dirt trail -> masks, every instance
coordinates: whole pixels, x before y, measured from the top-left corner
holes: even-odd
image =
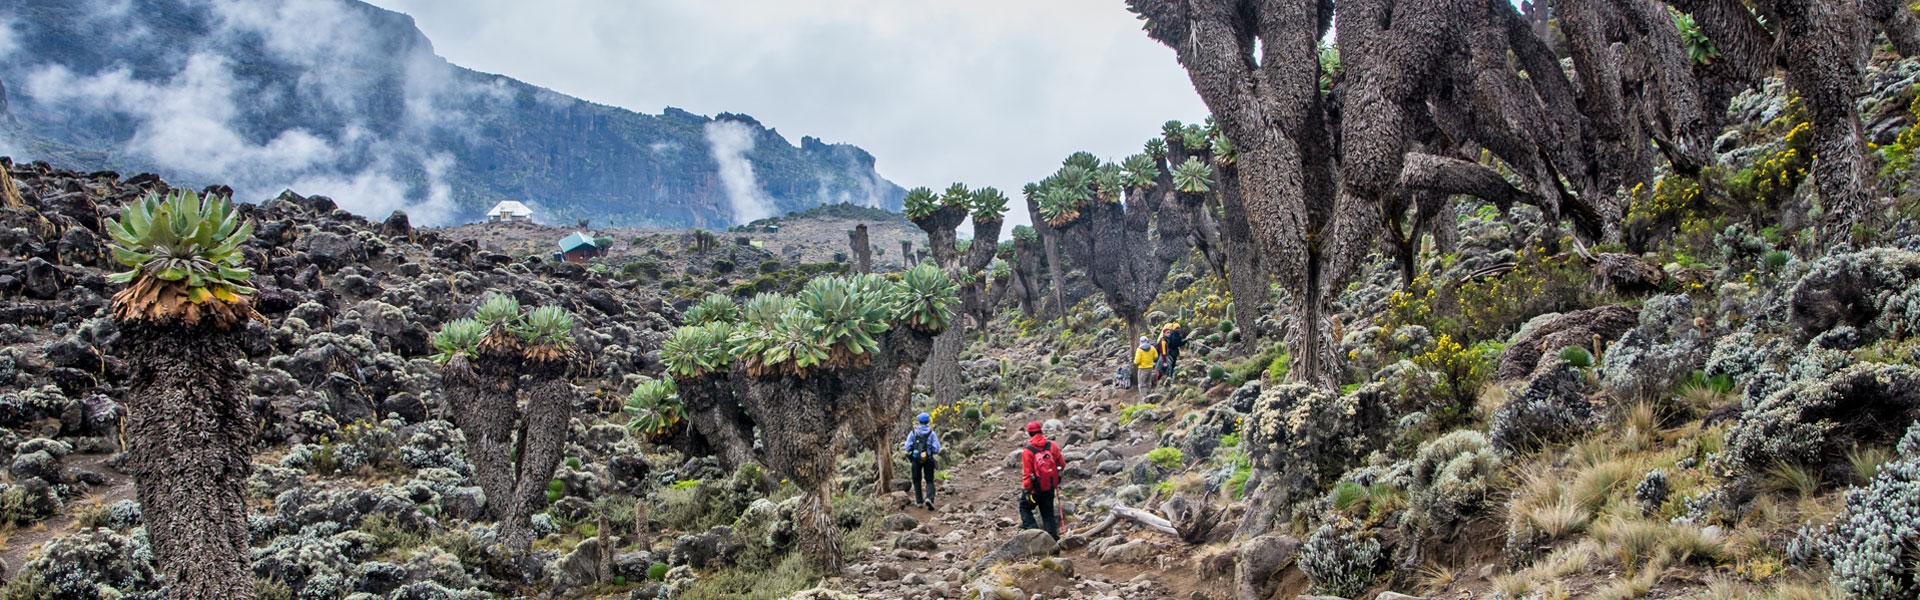
[[[960,598],[977,573],[969,572],[976,562],[1021,530],[1017,505],[1020,471],[1017,464],[1009,465],[1009,455],[1023,447],[1028,438],[1023,429],[1028,420],[1048,420],[1071,399],[1084,403],[1083,411],[1104,408],[1109,416],[1123,403],[1137,401],[1135,394],[1085,382],[1071,397],[1051,401],[1046,408],[1007,415],[1002,429],[986,439],[989,448],[946,469],[951,476],[938,490],[934,510],[906,506],[908,493],[892,494],[888,514],[903,513],[919,521],[919,527],[904,533],[886,532],[852,564],[842,588],[878,600],[937,598],[935,582],[946,581],[947,597]],[[1026,594],[1049,598],[1190,598],[1196,589],[1224,589],[1220,583],[1203,586],[1194,575],[1191,558],[1195,548],[1163,534],[1145,530],[1123,521],[1107,533],[1163,544],[1164,551],[1142,563],[1103,564],[1084,547],[1059,553],[1072,564],[1073,577],[1029,578],[1044,589],[1022,589]],[[1062,501],[1077,508],[1079,514],[1069,513],[1062,529],[1069,532],[1094,525],[1106,515],[1088,514],[1073,493],[1062,491]],[[1153,444],[1120,445],[1117,439],[1110,448],[1131,459]],[[933,540],[933,549],[908,543],[896,544],[896,539]],[[1130,582],[1150,581],[1143,589],[1129,587]],[[1063,444],[1069,454],[1075,449]]]
[[[22,530],[15,530],[5,538],[4,550],[0,550],[0,581],[13,577],[33,552],[52,539],[73,533],[79,529],[72,510],[68,510],[55,517]],[[135,498],[135,487],[130,477],[106,466],[111,454],[73,454],[60,461],[67,472],[90,471],[106,475],[108,479],[103,485],[93,487],[85,497],[69,503],[69,509],[76,504],[97,502],[103,506],[109,506],[117,502]]]

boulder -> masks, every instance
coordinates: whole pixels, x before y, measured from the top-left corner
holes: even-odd
[[[882,529],[889,531],[908,531],[918,528],[920,524],[918,520],[911,516],[903,513],[896,513],[883,518],[882,523]]]
[[[705,568],[729,562],[740,545],[735,539],[731,528],[724,526],[718,526],[706,532],[679,536],[675,541],[669,556],[668,564],[676,566],[685,566],[690,565]]]
[[[1579,346],[1598,356],[1602,348],[1594,347],[1596,341],[1611,342],[1639,324],[1638,308],[1621,305],[1609,305],[1586,310],[1559,314],[1525,332],[1509,345],[1500,358],[1496,376],[1502,381],[1522,379],[1531,374],[1544,354],[1557,354],[1560,350],[1569,346]]]
[[[1099,559],[1102,564],[1118,563],[1133,564],[1145,563],[1151,558],[1166,551],[1166,547],[1161,544],[1156,544],[1146,540],[1135,540],[1106,548],[1100,553]]]
[[[411,237],[413,230],[408,215],[400,210],[394,210],[381,226],[380,233],[390,237]]]
[[[598,538],[587,538],[576,545],[573,550],[556,561],[549,569],[555,576],[558,582],[567,587],[581,587],[598,582],[598,568],[603,552]]]
[[[300,239],[295,245],[295,249],[305,251],[310,261],[324,272],[329,273],[336,271],[364,257],[365,250],[356,238],[321,231],[310,234]]]
[[[1301,546],[1300,541],[1290,536],[1270,534],[1256,537],[1242,544],[1235,553],[1234,586],[1236,600],[1267,600],[1279,589],[1281,568],[1289,563]]]
[[[1002,562],[1010,562],[1028,558],[1051,556],[1057,551],[1057,542],[1045,531],[1034,529],[1020,530],[1005,542],[976,562],[976,568]]]
[[[894,547],[901,549],[929,552],[938,549],[938,542],[930,535],[912,532],[906,532],[898,535],[894,540]]]

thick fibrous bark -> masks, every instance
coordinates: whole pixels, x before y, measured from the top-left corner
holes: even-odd
[[[486,508],[489,515],[498,522],[507,519],[509,506],[514,487],[511,454],[513,430],[519,412],[516,406],[516,378],[479,375],[464,355],[449,358],[441,374],[450,414],[465,438],[468,460],[474,467],[474,480],[486,495]]]
[[[852,273],[857,274],[872,273],[871,258],[872,254],[869,242],[868,229],[865,224],[860,224],[848,231],[852,264]]]
[[[1271,276],[1257,250],[1236,165],[1218,166],[1214,195],[1219,201],[1222,218],[1220,229],[1226,252],[1226,270],[1229,289],[1235,305],[1234,318],[1243,343],[1250,346],[1257,343],[1264,334],[1257,325],[1259,315],[1265,314],[1271,301]]]
[[[1194,211],[1203,210],[1195,197],[1191,202],[1174,197],[1172,178],[1165,159],[1159,159],[1159,174],[1151,187],[1128,187],[1123,200],[1092,196],[1073,221],[1060,224],[1055,230],[1067,255],[1084,268],[1086,276],[1101,293],[1107,305],[1128,325],[1130,341],[1145,328],[1145,313],[1162,290],[1169,268],[1190,250]],[[1170,149],[1169,156],[1185,156]]]
[[[135,481],[156,565],[164,578],[168,597],[181,600],[246,600],[254,597],[254,583],[247,558],[249,539],[245,485],[251,474],[250,445],[253,431],[244,380],[236,361],[243,357],[236,329],[220,331],[207,327],[166,327],[121,323],[123,354],[132,368],[128,427],[127,470]]]
[[[1059,233],[1043,219],[1034,217],[1032,227],[1038,235],[1045,254],[1052,302],[1054,308],[1053,317],[1064,319],[1067,307],[1064,295],[1064,285],[1065,277],[1059,249]],[[1030,215],[1040,215],[1041,212],[1036,198],[1029,193],[1025,199]]]
[[[753,449],[753,421],[735,398],[736,381],[726,373],[710,373],[691,378],[677,379],[678,391],[690,421],[698,432],[715,448],[726,467],[731,469],[754,460]]]
[[[1041,260],[1041,242],[1037,239],[1023,239],[1016,237],[1014,241],[1013,281],[1012,285],[1021,309],[1028,318],[1032,318],[1038,314],[1039,306],[1043,301],[1041,277],[1038,271]]]
[[[1001,219],[985,220],[973,218],[974,237],[966,253],[957,257],[956,268],[971,276],[973,282],[961,286],[962,311],[975,319],[977,326],[983,326],[991,317],[994,307],[984,296],[990,283],[987,271],[998,250],[1000,230],[1005,222]],[[956,281],[966,281],[957,273],[952,273]]]
[[[509,548],[517,554],[524,554],[531,542],[531,517],[536,509],[545,505],[548,485],[564,456],[564,448],[577,394],[563,375],[564,367],[559,367],[560,373],[552,372],[556,367],[548,367],[535,372],[526,390],[528,398],[521,438],[519,460],[515,467],[516,480],[507,520],[502,522],[502,537]]]
[[[804,377],[784,375],[748,379],[744,400],[762,428],[768,466],[809,494],[795,517],[801,548],[824,571],[837,574],[845,562],[839,547],[839,534],[832,517],[830,501],[835,459],[844,447],[843,431],[864,439],[888,438],[882,443],[891,443],[889,434],[910,402],[913,383],[932,349],[934,337],[903,327],[896,327],[885,334],[880,350],[869,364],[860,368],[813,372]]]
[[[948,328],[934,344],[934,349],[921,376],[921,382],[928,386],[934,398],[943,402],[958,401],[962,386],[957,361],[964,342],[964,325],[956,319],[956,326]],[[963,258],[957,249],[957,229],[968,217],[967,209],[956,206],[946,206],[923,218],[914,221],[928,236],[927,246],[932,252],[935,264],[959,281]],[[961,294],[964,299],[969,296],[968,286],[962,286]]]
[[[1867,158],[1866,143],[1854,98],[1862,81],[1870,32],[1849,3],[1830,0],[1776,0],[1772,5],[1784,42],[1783,54],[1789,84],[1800,93],[1808,108],[1814,158],[1812,172],[1826,214],[1821,227],[1824,240],[1830,243],[1849,241],[1854,224],[1876,228],[1884,223],[1885,209],[1874,181],[1873,163]]]

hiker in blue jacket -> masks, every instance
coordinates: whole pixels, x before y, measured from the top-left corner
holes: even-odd
[[[937,434],[931,429],[929,413],[920,413],[916,419],[917,423],[905,442],[904,446],[910,465],[915,505],[922,506],[929,510],[933,510],[934,486],[934,477],[936,462],[935,456],[943,450]],[[921,493],[923,482],[925,493]]]

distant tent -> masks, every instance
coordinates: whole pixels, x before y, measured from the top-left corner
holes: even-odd
[[[588,259],[602,254],[602,249],[595,244],[592,237],[582,232],[576,232],[561,239],[558,244],[563,259],[570,262],[583,263]]]
[[[500,202],[488,211],[489,222],[501,222],[524,221],[530,220],[533,213],[530,208],[518,201],[507,200]]]

